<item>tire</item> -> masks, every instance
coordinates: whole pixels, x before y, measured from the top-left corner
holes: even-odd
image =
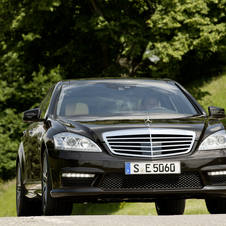
[[[156,210],[158,215],[182,215],[184,213],[185,207],[185,199],[177,199],[173,200],[160,200],[155,202],[155,204]]]
[[[25,195],[25,188],[23,184],[20,164],[18,160],[17,168],[16,183],[16,202],[17,216],[38,216],[42,215],[42,210],[41,201],[37,201],[29,200]]]
[[[205,199],[206,205],[207,208],[210,214],[225,214],[226,212],[226,199],[224,198],[220,198],[222,199]]]
[[[55,199],[51,197],[50,192],[52,190],[52,186],[50,173],[49,166],[47,151],[45,151],[43,155],[42,175],[42,206],[43,214],[47,216],[48,215],[70,215],[72,211],[73,203],[68,202],[64,202],[60,200]]]

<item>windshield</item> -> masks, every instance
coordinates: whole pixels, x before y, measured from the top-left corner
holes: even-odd
[[[174,117],[182,115],[194,115],[198,113],[190,102],[177,86],[173,84],[169,84],[164,81],[152,81],[150,82],[145,80],[137,82],[128,80],[124,81],[107,81],[101,80],[103,81],[84,81],[63,86],[60,94],[57,109],[57,116],[71,116],[104,115],[131,114],[143,114],[141,113],[168,115],[166,116],[174,115]]]

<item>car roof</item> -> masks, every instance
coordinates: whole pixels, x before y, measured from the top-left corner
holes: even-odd
[[[151,78],[144,78],[128,77],[124,77],[126,78],[118,77],[110,78],[106,77],[108,78],[87,78],[77,79],[73,79],[62,81],[61,80],[62,85],[77,83],[81,83],[89,81],[90,82],[117,82],[115,83],[123,81],[122,80],[126,82],[131,81],[131,80],[135,82],[144,81],[150,82],[165,83],[175,84],[175,80],[174,82],[173,80],[164,78],[165,79]]]

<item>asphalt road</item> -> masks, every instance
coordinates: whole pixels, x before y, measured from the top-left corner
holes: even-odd
[[[171,216],[128,216],[122,215],[106,216],[108,215],[100,216],[88,216],[90,215],[82,216],[62,216],[44,217],[46,216],[38,217],[10,217],[0,218],[0,225],[3,226],[7,225],[8,226],[14,225],[19,226],[53,226],[63,225],[70,226],[70,225],[77,226],[150,226],[148,225],[155,226],[188,226],[222,226],[226,225],[226,214],[220,215],[193,215]]]

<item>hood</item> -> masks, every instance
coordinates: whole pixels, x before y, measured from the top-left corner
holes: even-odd
[[[64,125],[68,132],[78,133],[79,134],[87,137],[97,142],[104,142],[102,135],[102,133],[112,131],[129,129],[133,129],[148,128],[143,119],[128,119],[128,117],[124,119],[109,119],[95,120],[77,121],[76,117],[72,118],[65,117],[61,117],[56,120],[63,125]],[[190,117],[174,119],[152,119],[150,125],[149,123],[149,128],[174,129],[187,130],[196,132],[196,140],[204,139],[211,134],[223,129],[225,129],[221,122],[216,119],[205,116],[200,117]]]

